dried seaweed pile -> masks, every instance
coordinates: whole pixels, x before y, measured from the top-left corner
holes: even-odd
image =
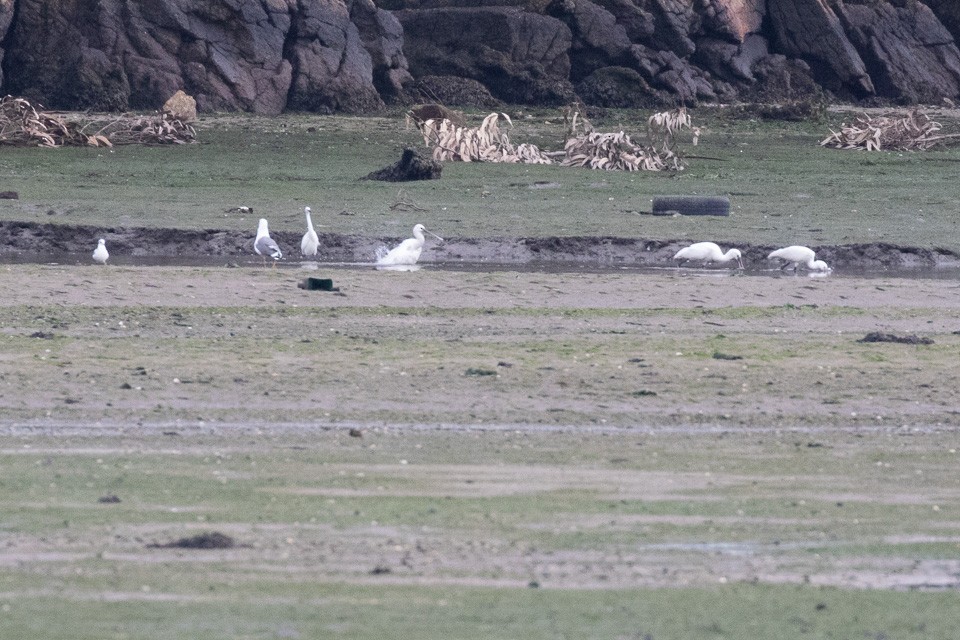
[[[498,125],[501,116],[508,124],[513,125],[508,115],[500,113],[492,113],[485,117],[480,126],[471,128],[456,125],[448,119],[429,119],[422,123],[420,129],[426,145],[433,146],[433,158],[438,161],[489,162],[509,163],[550,164],[551,159],[533,144],[512,145],[508,135]]]
[[[65,144],[87,144],[86,139],[79,143],[79,135],[75,126],[54,115],[37,111],[26,99],[7,96],[0,100],[0,144],[20,146],[42,146],[53,147]]]
[[[691,128],[691,118],[683,107],[672,111],[655,113],[648,119],[647,146],[638,145],[623,131],[615,133],[596,133],[585,119],[580,118],[585,130],[577,135],[579,114],[574,110],[571,120],[571,131],[565,145],[566,156],[560,163],[565,166],[588,166],[594,169],[637,171],[683,170],[684,166],[681,155],[676,145],[676,135],[684,128]],[[700,132],[698,128],[693,128],[693,145],[697,144]]]
[[[939,134],[943,126],[926,115],[916,110],[911,110],[905,116],[897,117],[860,115],[853,124],[842,124],[839,132],[831,131],[831,135],[820,142],[821,146],[872,151],[889,150],[926,150],[952,139],[957,138],[959,134]]]
[[[197,134],[191,126],[166,114],[159,114],[152,116],[121,116],[110,120],[88,121],[71,120],[54,113],[39,111],[26,99],[7,96],[0,100],[0,145],[56,147],[61,146],[108,146],[131,144],[180,144],[195,142]]]
[[[188,124],[166,113],[161,113],[156,115],[146,116],[126,116],[108,123],[97,132],[102,138],[104,133],[111,143],[115,145],[135,144],[148,145],[183,144],[196,142],[196,133],[194,128]]]
[[[566,154],[560,164],[564,166],[578,166],[596,169],[635,171],[640,169],[652,171],[662,170],[665,166],[654,158],[647,155],[644,148],[633,143],[630,137],[622,131],[617,133],[606,133],[592,132],[569,138],[564,146]]]
[[[433,158],[438,161],[493,162],[539,164],[552,164],[556,161],[563,166],[575,166],[609,170],[638,171],[683,170],[682,156],[676,148],[676,135],[682,128],[691,128],[690,115],[683,109],[654,114],[648,121],[648,145],[637,145],[626,132],[608,133],[596,132],[587,120],[580,115],[579,110],[568,108],[565,112],[568,128],[564,151],[546,152],[531,144],[512,145],[508,135],[498,126],[501,117],[512,126],[510,118],[506,114],[490,113],[479,127],[471,128],[459,126],[446,119],[428,120],[419,125],[426,145],[433,146]],[[700,130],[693,128],[693,144],[697,143]]]

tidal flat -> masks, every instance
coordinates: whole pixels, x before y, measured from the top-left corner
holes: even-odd
[[[151,264],[150,246],[120,248],[118,264],[94,265],[79,250],[85,239],[53,249],[71,258],[0,264],[0,636],[59,638],[738,638],[953,638],[960,623],[955,597],[960,571],[960,460],[957,455],[960,413],[960,281],[946,273],[913,277],[872,264],[815,278],[758,268],[744,275],[716,269],[621,270],[587,259],[563,268],[500,264],[464,270],[433,263],[407,273],[325,262],[264,267],[239,245],[202,264]],[[415,221],[454,239],[553,237],[742,241],[756,247],[781,243],[890,243],[926,250],[957,251],[958,185],[949,176],[957,152],[864,154],[819,149],[820,123],[786,124],[714,118],[686,173],[668,176],[507,165],[445,165],[442,180],[402,188],[423,211],[397,211],[398,187],[355,179],[394,160],[416,137],[401,120],[291,116],[273,120],[224,116],[205,122],[200,145],[180,148],[5,150],[0,159],[1,188],[19,190],[19,201],[0,201],[3,228],[26,224],[94,231],[152,226],[174,235],[194,230],[251,235],[262,210],[281,235],[296,240],[304,205],[313,207],[317,221],[366,242],[404,236]],[[735,213],[726,219],[660,218],[640,213],[655,193],[729,194]],[[552,114],[516,118],[516,138],[557,136]],[[187,548],[176,542],[206,532],[231,540],[224,548]],[[331,277],[339,291],[306,291],[296,286],[307,275]],[[870,332],[917,339],[912,343],[861,341]],[[254,216],[225,212],[236,205],[253,206]]]

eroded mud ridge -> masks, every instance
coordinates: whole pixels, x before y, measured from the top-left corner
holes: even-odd
[[[141,227],[101,227],[20,222],[0,222],[0,254],[80,254],[89,252],[99,236],[105,238],[113,255],[169,257],[184,256],[249,256],[252,252],[253,233],[212,228],[200,230]],[[424,255],[423,261],[450,262],[456,261],[519,264],[543,262],[574,262],[586,265],[664,266],[673,264],[672,255],[688,241],[600,236],[537,237],[448,238]],[[902,246],[890,243],[813,246],[819,257],[836,267],[875,268],[960,268],[960,254],[947,249]],[[325,260],[333,262],[367,262],[385,238],[321,232],[320,239]],[[746,262],[763,262],[773,246],[740,244]],[[278,231],[271,234],[290,255],[295,255],[301,237],[296,233]]]

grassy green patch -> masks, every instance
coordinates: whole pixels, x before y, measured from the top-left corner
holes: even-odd
[[[494,589],[454,587],[403,587],[273,583],[267,593],[238,589],[235,584],[183,574],[178,579],[193,584],[192,592],[179,601],[163,602],[166,591],[137,583],[117,586],[126,599],[113,603],[85,596],[70,578],[59,596],[26,595],[6,600],[0,628],[7,636],[78,640],[131,637],[162,640],[203,637],[208,639],[298,637],[381,638],[385,637],[450,638],[645,638],[793,640],[798,637],[821,639],[848,637],[923,639],[949,639],[960,622],[952,593],[853,592],[813,587],[765,587],[737,586],[655,590],[561,591],[530,588]]]
[[[922,247],[959,249],[953,213],[960,205],[960,187],[950,177],[960,149],[919,153],[851,153],[821,148],[817,142],[828,133],[827,123],[766,123],[727,119],[708,109],[692,113],[704,133],[687,170],[679,174],[619,173],[546,166],[447,163],[441,180],[404,185],[407,196],[425,210],[413,215],[389,210],[398,197],[395,185],[356,179],[397,159],[403,146],[422,144],[417,132],[405,128],[402,117],[370,118],[291,116],[276,119],[236,116],[206,118],[198,133],[202,144],[164,148],[144,147],[41,149],[10,149],[0,160],[0,176],[7,188],[19,191],[20,201],[0,201],[0,219],[78,224],[202,228],[253,229],[261,212],[269,218],[273,229],[300,229],[303,205],[312,205],[322,230],[375,236],[404,234],[414,217],[442,235],[468,237],[568,235],[708,239],[728,243],[821,245],[881,241]],[[652,197],[663,194],[730,195],[733,214],[728,218],[665,218],[637,215],[649,210]],[[512,139],[557,148],[563,131],[558,114],[538,113],[530,119],[516,118]],[[624,112],[594,123],[602,130],[643,131],[643,114]],[[241,203],[254,208],[255,213],[244,217],[224,211]],[[530,188],[538,182],[558,183],[559,187],[547,190]]]

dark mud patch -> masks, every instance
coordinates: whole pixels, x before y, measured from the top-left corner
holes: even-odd
[[[0,255],[85,255],[92,252],[98,238],[105,238],[112,256],[153,257],[204,257],[253,256],[253,233],[218,229],[187,229],[136,227],[108,227],[8,221],[0,223]],[[444,243],[428,242],[421,262],[516,264],[561,263],[608,267],[615,266],[652,267],[676,266],[671,258],[677,250],[687,245],[689,241],[603,236],[550,236],[542,237],[448,238]],[[944,248],[907,247],[889,243],[813,246],[818,258],[824,259],[834,268],[853,268],[862,270],[960,268],[960,254]],[[371,263],[377,245],[403,239],[328,233],[320,235],[323,262]],[[759,268],[775,268],[765,257],[775,247],[766,245],[738,245],[747,264]],[[288,259],[299,259],[300,232],[275,231],[270,234],[280,245]]]
[[[175,541],[163,544],[159,543],[148,544],[148,548],[166,548],[189,549],[199,549],[203,550],[216,549],[228,549],[236,547],[236,542],[231,536],[218,532],[206,532],[194,536],[181,538]]]
[[[931,338],[918,336],[913,334],[902,336],[890,333],[876,332],[872,332],[857,341],[863,343],[892,343],[918,345],[926,345],[935,344]]]
[[[413,181],[439,179],[442,173],[442,167],[441,163],[431,158],[425,158],[413,148],[405,148],[400,159],[394,164],[372,172],[361,179],[394,182]]]

